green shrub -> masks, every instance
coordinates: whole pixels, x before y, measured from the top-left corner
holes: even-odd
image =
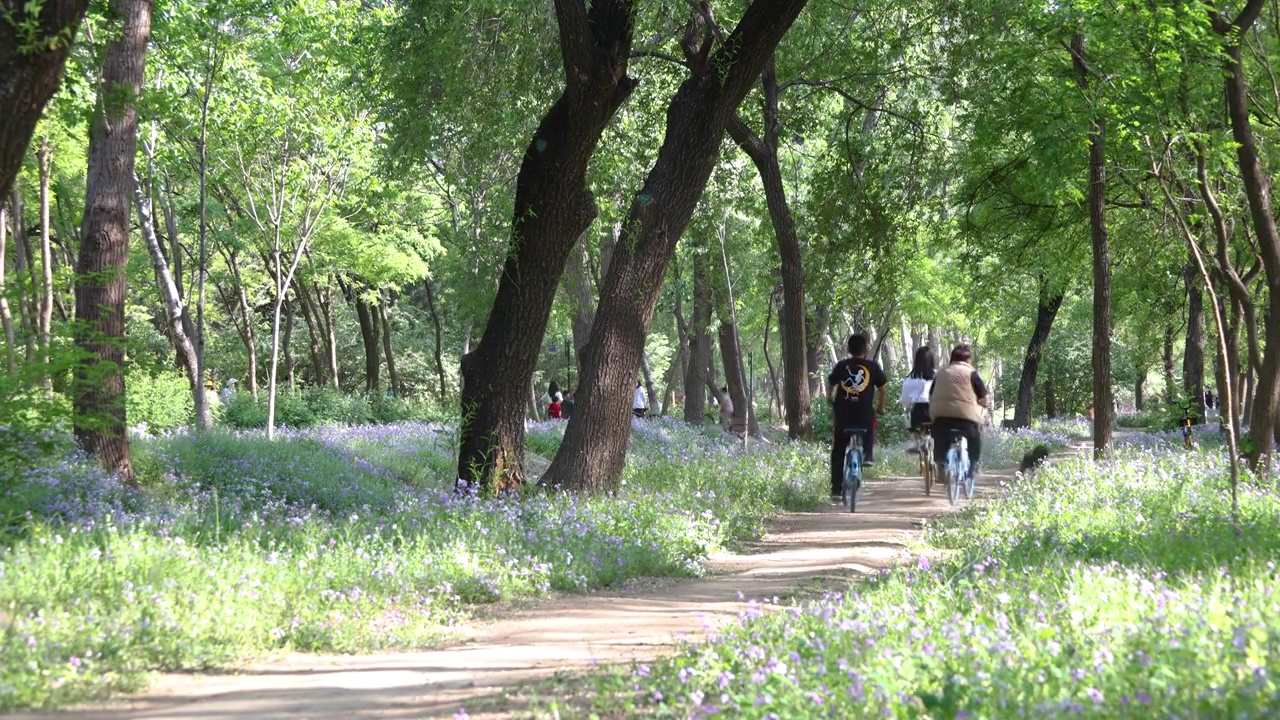
[[[126,411],[129,424],[133,426],[142,425],[151,433],[169,431],[191,424],[194,419],[194,404],[189,382],[180,372],[169,370],[146,371],[131,368],[126,377]]]

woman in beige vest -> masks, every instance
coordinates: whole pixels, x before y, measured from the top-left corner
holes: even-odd
[[[967,439],[970,463],[973,475],[977,477],[981,451],[981,429],[984,419],[984,407],[990,406],[990,394],[972,363],[972,352],[968,346],[961,344],[952,349],[949,364],[937,372],[930,393],[929,412],[933,424],[932,433],[935,440],[935,460],[941,467],[946,461],[946,456],[951,444],[952,431],[957,431]]]

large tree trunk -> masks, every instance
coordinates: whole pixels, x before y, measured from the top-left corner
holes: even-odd
[[[1099,115],[1092,119],[1089,135],[1089,175],[1088,204],[1092,245],[1093,303],[1092,359],[1094,416],[1093,429],[1094,456],[1099,458],[1110,451],[1115,411],[1111,381],[1111,273],[1108,235],[1105,216],[1106,186],[1105,119]],[[1085,37],[1076,34],[1072,39],[1071,50],[1075,66],[1077,83],[1087,92],[1093,82],[1085,58]]]
[[[1019,382],[1018,394],[1013,421],[1015,427],[1020,428],[1029,427],[1031,423],[1034,397],[1034,389],[1043,352],[1047,344],[1055,318],[1064,300],[1063,293],[1050,294],[1046,281],[1042,279],[1036,324],[1025,355]]]
[[[122,19],[122,33],[108,44],[104,58],[99,111],[91,127],[88,154],[88,174],[83,228],[76,280],[76,343],[83,356],[76,369],[73,397],[75,434],[79,444],[112,472],[117,472],[130,483],[134,482],[126,427],[124,361],[126,278],[131,187],[133,183],[138,119],[136,100],[143,78],[151,18],[151,0],[112,0],[110,16]]]
[[[587,165],[607,125],[636,84],[627,74],[635,15],[634,0],[593,0],[589,12],[578,2],[556,2],[556,8],[566,83],[564,91],[542,120],[524,155],[517,179],[511,241],[485,331],[475,351],[463,357],[458,476],[464,483],[505,488],[523,483],[523,404],[510,389],[531,384],[555,293],[569,253],[598,213],[586,180]]]
[[[1147,373],[1146,369],[1138,369],[1134,388],[1135,400],[1135,411],[1140,413],[1144,411],[1145,401],[1145,391],[1147,380]]]
[[[1204,391],[1205,387],[1204,369],[1205,357],[1204,320],[1204,305],[1203,292],[1200,287],[1200,280],[1194,265],[1190,263],[1184,270],[1184,280],[1187,288],[1188,310],[1183,362],[1183,389],[1190,402],[1192,412],[1202,419],[1205,415]]]
[[[1260,458],[1269,457],[1274,446],[1275,415],[1280,398],[1280,240],[1271,206],[1270,190],[1271,182],[1259,156],[1251,125],[1249,95],[1245,68],[1242,61],[1241,38],[1248,33],[1264,6],[1263,0],[1249,0],[1234,21],[1229,22],[1211,7],[1209,11],[1213,27],[1226,41],[1225,92],[1241,178],[1267,279],[1269,299],[1264,355],[1251,411],[1250,428],[1252,447],[1249,455],[1250,463],[1256,467]]]
[[[614,487],[620,475],[631,432],[626,397],[635,373],[669,261],[716,164],[725,127],[807,0],[754,0],[737,27],[708,59],[710,37],[700,49],[690,49],[692,75],[679,87],[668,108],[665,140],[646,182],[633,201],[609,267],[587,351],[579,397],[563,441],[543,481],[582,491],[598,491]]]
[[[6,250],[8,225],[7,210],[5,206],[0,205],[0,323],[3,327],[5,342],[6,368],[9,376],[14,379],[17,375],[16,351],[16,338],[13,325],[13,320],[6,293],[5,283],[7,258]]]
[[[779,90],[773,60],[769,61],[762,74],[764,125],[763,137],[755,135],[737,115],[730,120],[728,130],[733,139],[751,158],[761,178],[781,263],[783,296],[782,312],[787,316],[780,318],[781,338],[783,350],[783,394],[789,438],[809,438],[812,433],[811,394],[806,386],[810,369],[806,351],[805,294],[801,247],[787,198],[778,156],[779,139],[781,127],[778,98]]]
[[[1163,378],[1165,383],[1164,400],[1166,404],[1172,404],[1174,400],[1174,394],[1176,386],[1175,375],[1174,346],[1178,330],[1171,324],[1166,326],[1163,345],[1162,362]]]
[[[67,56],[88,5],[88,0],[45,0],[35,3],[24,0],[0,0],[0,198],[6,197],[12,188],[33,133],[47,103],[59,86]]]
[[[689,362],[684,381],[685,394],[684,421],[699,427],[705,422],[706,402],[707,393],[703,389],[707,379],[707,369],[711,362],[712,346],[709,328],[713,311],[713,300],[706,254],[698,253],[693,258],[693,287],[694,311],[688,331],[689,341]]]
[[[197,371],[198,366],[194,344],[187,334],[182,321],[184,311],[183,303],[155,230],[153,210],[150,194],[144,191],[142,183],[134,176],[134,198],[139,223],[144,241],[151,258],[161,299],[165,312],[166,324],[176,352],[183,358],[183,368],[186,374],[192,394],[197,423],[200,428],[208,428],[211,424],[205,392]]]

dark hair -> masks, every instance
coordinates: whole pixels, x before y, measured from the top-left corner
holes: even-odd
[[[951,351],[950,360],[952,362],[964,362],[969,363],[972,359],[972,352],[969,346],[965,344],[959,344]]]
[[[856,333],[849,337],[847,343],[847,349],[850,355],[854,357],[864,356],[868,350],[868,339],[864,334]]]
[[[937,365],[936,355],[930,346],[926,345],[917,349],[915,355],[910,377],[915,378],[929,380],[935,376]]]

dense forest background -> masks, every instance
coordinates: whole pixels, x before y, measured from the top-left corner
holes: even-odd
[[[866,332],[891,376],[901,378],[916,347],[969,341],[998,394],[1000,421],[1097,411],[1096,441],[1105,447],[1117,409],[1153,424],[1204,411],[1204,389],[1229,398],[1254,457],[1271,446],[1280,363],[1277,313],[1280,249],[1271,204],[1271,138],[1280,117],[1278,4],[1251,0],[1242,7],[946,0],[907,9],[889,3],[781,2],[404,2],[115,0],[89,4],[74,41],[42,44],[32,25],[12,24],[18,55],[0,54],[0,66],[65,54],[65,70],[16,164],[0,227],[0,316],[4,320],[2,421],[14,432],[68,428],[109,466],[130,475],[125,428],[149,433],[222,424],[236,428],[461,417],[460,475],[466,479],[521,478],[523,419],[544,416],[548,382],[577,391],[578,410],[550,476],[590,490],[617,480],[633,383],[641,381],[653,410],[698,423],[714,418],[708,401],[726,393],[740,433],[785,425],[793,438],[825,433],[822,378],[851,332]]]

